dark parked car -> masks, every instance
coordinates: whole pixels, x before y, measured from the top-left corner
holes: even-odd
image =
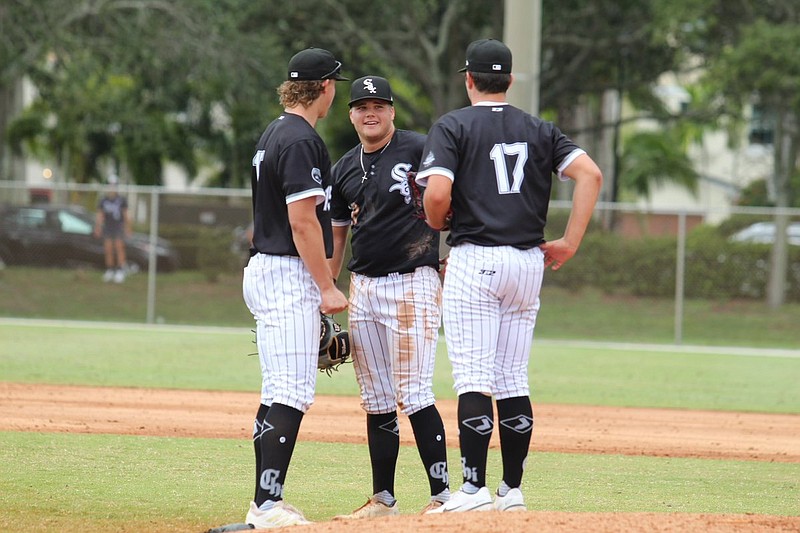
[[[105,268],[104,259],[103,240],[93,237],[94,214],[79,206],[64,206],[45,204],[24,206],[11,206],[0,208],[0,265],[33,265],[53,267],[84,267]],[[148,269],[150,241],[149,235],[134,233],[126,241],[128,269],[132,271]],[[159,238],[156,246],[157,270],[164,272],[174,271],[179,265],[178,254],[169,242]]]

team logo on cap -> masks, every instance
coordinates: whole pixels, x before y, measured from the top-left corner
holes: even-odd
[[[493,64],[492,67],[492,69],[496,71],[500,71],[502,68],[503,67],[499,64]]]
[[[373,94],[377,93],[377,88],[374,86],[372,78],[368,78],[363,81],[364,89],[364,90],[370,92],[368,93]]]
[[[293,78],[297,78],[299,75],[299,73],[295,71],[294,71],[290,73],[290,77]]]

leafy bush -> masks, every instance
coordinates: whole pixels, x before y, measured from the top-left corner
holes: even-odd
[[[632,294],[639,296],[645,295],[663,297],[669,297],[675,294],[676,272],[676,256],[677,252],[676,239],[668,237],[658,237],[629,242],[629,252],[626,267],[630,273],[630,289]]]
[[[197,235],[198,241],[197,263],[199,269],[209,282],[216,282],[221,274],[240,268],[238,261],[239,257],[233,254],[231,250],[231,231],[225,228],[207,227],[201,227]]]
[[[181,258],[181,269],[194,270],[198,268],[197,253],[198,255],[198,235],[199,229],[196,225],[184,224],[162,224],[159,228],[159,236],[168,239],[178,251]]]
[[[242,258],[232,250],[233,242],[233,236],[232,229],[222,226],[205,226],[181,224],[182,225],[165,225],[161,227],[161,236],[169,239],[178,250],[181,255],[181,268],[188,270],[200,270],[209,282],[215,282],[222,273],[240,270],[242,266]]]
[[[557,272],[548,273],[546,284],[574,291],[591,287],[610,295],[624,295],[669,298],[675,295],[677,250],[677,237],[650,237],[638,239],[627,239],[595,229],[588,232],[575,259]],[[694,228],[687,238],[684,294],[689,298],[734,299],[765,299],[769,274],[771,245],[729,242],[728,238],[733,228],[753,222],[751,217],[748,222],[734,221],[724,227],[702,225]],[[161,236],[168,238],[181,253],[181,269],[201,271],[209,282],[215,282],[221,274],[240,271],[247,259],[233,249],[233,234],[230,228],[192,225],[170,225],[162,227]],[[800,247],[791,246],[787,294],[787,301],[800,302]],[[347,273],[344,269],[339,278],[340,286],[347,286]],[[549,227],[548,238],[553,239],[559,232]],[[349,248],[344,264],[349,260]],[[558,222],[565,225],[566,218]]]
[[[677,237],[653,237],[638,239],[622,239],[615,235],[596,232],[587,234],[575,259],[560,270],[548,276],[547,283],[573,290],[578,290],[585,287],[594,287],[608,294],[621,294],[656,297],[672,297],[675,292],[677,262]],[[684,294],[690,298],[735,299],[746,298],[761,299],[765,297],[769,276],[771,245],[731,242],[717,227],[699,226],[693,230],[687,238],[685,262]],[[788,277],[787,301],[800,301],[800,248],[790,247],[790,267]]]

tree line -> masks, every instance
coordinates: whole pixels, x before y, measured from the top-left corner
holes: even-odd
[[[177,163],[193,176],[201,167],[216,169],[208,185],[239,188],[248,182],[252,147],[268,121],[279,111],[275,88],[285,79],[287,58],[308,45],[328,48],[341,58],[350,79],[369,73],[389,78],[395,90],[398,126],[423,132],[443,113],[468,103],[458,72],[467,43],[477,38],[503,36],[503,2],[479,0],[408,0],[401,2],[375,2],[368,0],[172,0],[5,0],[0,7],[0,101],[7,103],[22,77],[30,78],[38,92],[35,102],[12,120],[8,105],[0,104],[0,157],[7,161],[9,150],[55,160],[73,182],[98,182],[109,163],[124,168],[128,178],[138,184],[160,184],[165,162]],[[750,103],[756,102],[775,127],[776,167],[765,203],[796,205],[800,99],[800,5],[794,0],[663,0],[542,0],[540,115],[557,122],[566,133],[584,138],[590,150],[622,126],[620,117],[604,112],[609,92],[621,95],[636,114],[624,120],[648,117],[661,126],[655,131],[626,134],[614,154],[615,194],[646,195],[658,180],[673,180],[693,190],[698,178],[686,156],[686,147],[709,129],[742,130]],[[357,141],[347,118],[347,98],[339,97],[320,128],[335,159]],[[689,105],[677,112],[669,110],[653,90],[665,72],[691,81]]]

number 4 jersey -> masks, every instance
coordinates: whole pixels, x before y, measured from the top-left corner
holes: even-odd
[[[451,206],[453,213],[447,244],[453,246],[468,242],[483,246],[507,245],[522,249],[532,248],[544,242],[543,236],[554,173],[564,180],[563,170],[577,157],[584,152],[552,123],[544,121],[508,104],[483,102],[447,113],[434,124],[429,132],[416,182],[425,186],[430,175],[442,175],[452,180]]]

